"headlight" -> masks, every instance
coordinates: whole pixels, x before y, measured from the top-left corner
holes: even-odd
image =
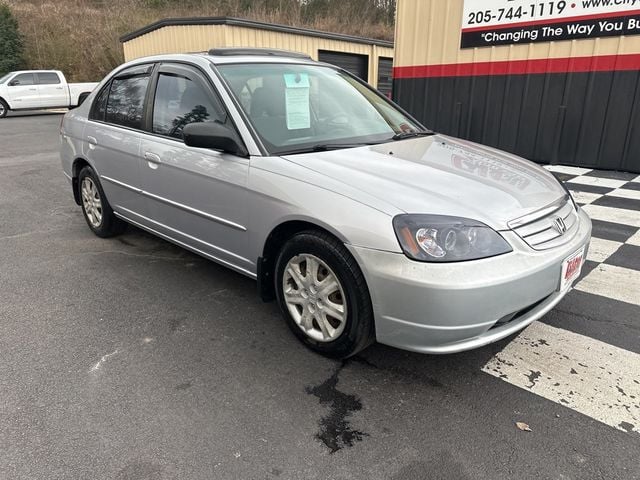
[[[426,262],[455,262],[485,258],[507,253],[512,251],[511,247],[496,231],[481,223],[470,219],[455,217],[430,215],[405,214],[396,216],[393,220],[393,225],[400,244],[405,254],[411,259]]]

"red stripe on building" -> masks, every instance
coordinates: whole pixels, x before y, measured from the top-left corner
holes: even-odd
[[[503,29],[522,27],[539,25],[558,24],[563,24],[578,21],[591,20],[603,18],[609,18],[624,17],[640,15],[640,10],[631,10],[629,11],[621,11],[586,15],[570,17],[527,21],[491,26],[483,26],[466,28],[462,29],[462,33],[467,33],[479,31],[493,31]]]
[[[598,72],[603,71],[629,71],[640,70],[640,54],[630,54],[628,55],[610,55],[594,56],[520,60],[448,64],[394,67],[393,72],[393,79],[445,77],[482,76],[529,74],[560,73]]]

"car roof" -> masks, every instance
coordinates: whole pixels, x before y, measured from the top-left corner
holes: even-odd
[[[202,54],[210,59],[214,64],[261,63],[308,63],[312,64],[317,63],[309,55],[302,53],[276,49],[256,48],[216,48]]]
[[[61,73],[60,71],[56,70],[20,70],[16,71],[8,72],[8,74],[13,74],[32,73]]]
[[[267,63],[285,63],[305,64],[324,65],[323,63],[315,61],[306,54],[298,52],[292,52],[284,50],[252,48],[220,48],[218,49],[213,49],[207,52],[200,52],[164,54],[138,58],[126,63],[118,68],[142,63],[151,62],[174,61],[186,61],[196,59],[204,59],[216,65],[232,64]]]
[[[251,47],[227,47],[223,48],[214,48],[209,50],[208,54],[212,56],[219,57],[255,56],[283,57],[288,58],[304,59],[311,60],[310,55],[304,53],[280,49],[261,48]]]
[[[322,62],[318,62],[303,54],[296,52],[289,52],[295,55],[276,55],[272,53],[259,52],[260,49],[252,49],[256,51],[250,54],[214,55],[209,52],[202,52],[163,54],[137,58],[119,66],[108,75],[104,80],[118,74],[121,71],[141,65],[159,62],[171,62],[199,64],[202,69],[209,65],[252,64],[282,64],[305,65],[313,65],[326,67],[334,69],[339,69],[336,66]],[[273,50],[266,49],[268,51],[273,52]]]
[[[307,59],[286,57],[264,56],[243,56],[225,57],[206,55],[215,65],[233,64],[266,63],[280,63],[284,64],[288,63],[321,64],[310,59]]]

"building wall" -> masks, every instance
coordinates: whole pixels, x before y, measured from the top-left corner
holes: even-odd
[[[133,39],[123,42],[125,61],[145,56],[159,54],[207,51],[215,47],[256,47],[285,49],[305,53],[317,60],[319,50],[325,50],[366,55],[369,57],[369,82],[375,87],[377,83],[378,57],[392,57],[394,52],[393,48],[388,47],[313,37],[231,25],[185,25],[183,26],[166,26]]]
[[[398,0],[394,78],[394,99],[432,129],[501,148],[542,163],[556,163],[640,172],[640,36],[624,36],[465,49],[459,48],[464,0]]]

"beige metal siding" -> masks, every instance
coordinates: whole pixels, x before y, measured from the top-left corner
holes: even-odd
[[[167,26],[143,35],[123,43],[125,60],[128,61],[145,56],[161,54],[206,51],[211,48],[225,46],[225,25],[216,26],[198,25],[190,26]]]
[[[412,66],[537,59],[640,53],[640,36],[627,36],[538,43],[504,46],[460,49],[460,40],[464,0],[398,0],[395,66]]]
[[[140,57],[158,54],[206,51],[215,47],[251,47],[274,48],[296,51],[308,54],[314,59],[318,59],[318,50],[326,50],[365,55],[369,56],[369,81],[376,87],[378,75],[378,56],[393,57],[394,49],[386,47],[300,35],[232,25],[185,25],[183,26],[166,26],[123,43],[125,60],[129,61]]]

